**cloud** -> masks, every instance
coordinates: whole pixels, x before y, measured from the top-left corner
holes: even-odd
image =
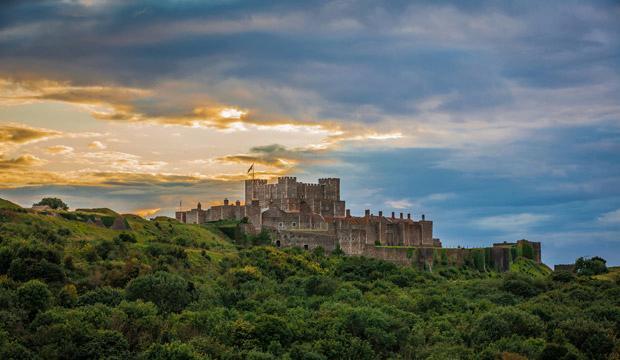
[[[217,158],[215,161],[223,163],[231,163],[263,165],[271,169],[264,174],[268,177],[273,177],[274,174],[282,175],[294,172],[298,170],[303,166],[307,166],[319,164],[332,164],[338,161],[328,156],[328,149],[321,146],[312,146],[306,147],[288,148],[279,144],[268,145],[252,147],[248,154],[242,154],[228,155]]]
[[[428,207],[435,202],[439,202],[454,198],[456,195],[452,193],[431,193],[433,194],[426,195],[416,199],[415,201],[407,198],[396,200],[389,200],[385,201],[385,205],[395,209],[411,209],[415,208],[417,210]]]
[[[107,148],[107,146],[101,142],[99,141],[93,141],[88,145],[89,149],[98,150],[102,150]]]
[[[410,209],[413,207],[413,203],[406,199],[401,199],[399,200],[389,200],[385,201],[385,205],[395,209]]]
[[[32,165],[31,162],[26,161],[24,166],[11,166],[10,162],[7,163],[6,171],[0,172],[0,188],[16,188],[30,186],[53,185],[62,186],[66,185],[77,186],[102,186],[106,187],[141,186],[173,184],[184,185],[194,184],[208,179],[204,176],[157,173],[125,172],[121,171],[93,171],[89,170],[56,172],[25,169],[26,166]]]
[[[151,123],[192,127],[201,127],[225,131],[239,131],[268,129],[280,132],[306,132],[324,134],[323,147],[330,147],[345,141],[362,141],[366,140],[383,141],[401,138],[402,134],[396,131],[385,133],[359,124],[320,119],[299,119],[258,108],[248,109],[233,106],[216,101],[201,91],[188,98],[169,92],[173,90],[178,91],[179,86],[193,87],[191,83],[178,83],[171,89],[169,84],[165,83],[154,89],[145,89],[106,85],[76,86],[67,81],[59,82],[46,79],[13,80],[0,78],[0,99],[4,99],[4,104],[22,104],[34,102],[59,101],[85,107],[95,119],[106,121],[134,123]],[[91,148],[101,148],[98,142],[92,142]]]
[[[142,209],[134,210],[132,213],[141,217],[145,218],[150,217],[160,212],[161,208],[150,208],[148,209]]]
[[[117,171],[150,172],[159,170],[168,163],[164,161],[143,160],[141,156],[122,152],[110,151],[98,151],[96,152],[76,153],[71,156],[72,160],[84,166],[96,166]]]
[[[519,213],[517,214],[509,214],[485,217],[477,219],[472,222],[475,226],[485,229],[493,230],[497,230],[505,232],[519,232],[540,224],[550,219],[550,215],[527,213]]]
[[[54,137],[60,136],[62,132],[48,129],[36,128],[21,124],[12,123],[4,125],[0,125],[0,146],[20,145],[45,140]]]
[[[41,165],[45,163],[45,161],[33,155],[29,154],[25,154],[13,159],[4,159],[0,156],[0,168],[4,171],[14,169],[20,169],[29,167],[33,166],[37,166]],[[0,180],[2,177],[0,174]]]
[[[49,154],[56,155],[62,155],[72,153],[74,150],[74,148],[70,146],[62,145],[55,145],[53,146],[47,147],[46,150]]]
[[[605,213],[598,217],[598,222],[605,224],[620,224],[620,209],[619,209]]]

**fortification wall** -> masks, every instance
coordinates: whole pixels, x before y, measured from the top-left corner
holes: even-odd
[[[277,231],[274,243],[275,247],[298,247],[303,249],[310,250],[321,247],[328,252],[335,251],[337,242],[335,236],[326,232],[315,232],[293,231]]]

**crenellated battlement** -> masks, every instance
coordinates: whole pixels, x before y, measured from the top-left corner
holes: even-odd
[[[476,263],[472,260],[483,256],[482,266],[491,265],[501,271],[506,271],[516,256],[525,256],[539,263],[541,250],[540,243],[520,240],[515,243],[498,243],[487,249],[442,248],[441,240],[433,237],[433,221],[427,220],[424,214],[420,214],[417,220],[409,213],[366,209],[363,216],[352,216],[350,211],[340,199],[340,178],[320,178],[317,183],[297,182],[297,177],[285,176],[272,183],[262,179],[245,180],[245,205],[236,200],[234,205],[226,198],[221,205],[213,206],[204,211],[199,203],[196,209],[176,212],[176,219],[186,223],[203,223],[209,221],[234,219],[238,220],[247,219],[246,226],[255,232],[266,230],[274,234],[274,245],[278,247],[298,246],[308,250],[320,247],[329,251],[340,249],[347,255],[362,255],[408,265],[416,265],[422,268],[429,267],[439,258],[443,264],[461,265],[467,263]]]

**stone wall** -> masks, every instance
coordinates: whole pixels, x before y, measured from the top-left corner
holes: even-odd
[[[287,231],[278,231],[274,243],[275,247],[298,247],[303,249],[310,250],[321,247],[328,252],[335,251],[337,242],[335,236],[322,232]]]

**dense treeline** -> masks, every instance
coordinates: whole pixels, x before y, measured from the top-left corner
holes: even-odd
[[[112,239],[80,241],[82,234],[61,226],[66,220],[47,226],[42,222],[19,228],[6,217],[0,225],[0,359],[125,359],[189,359],[212,358],[237,359],[365,359],[388,358],[417,359],[618,359],[620,355],[620,287],[617,280],[561,272],[545,277],[533,277],[517,273],[500,274],[469,269],[441,268],[430,273],[377,260],[324,254],[320,249],[311,252],[295,249],[283,251],[267,246],[252,246],[211,251],[213,245],[182,237],[164,222],[151,229],[154,236],[146,240],[132,232],[116,233]]]

